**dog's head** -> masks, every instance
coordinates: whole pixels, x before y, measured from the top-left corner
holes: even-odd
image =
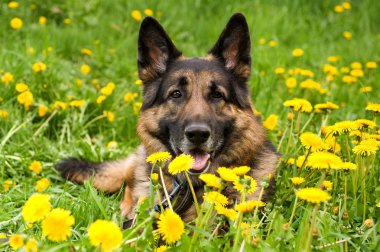
[[[182,153],[190,153],[196,161],[192,172],[203,172],[214,159],[224,151],[226,145],[236,125],[236,113],[252,113],[247,82],[250,72],[250,38],[247,22],[242,14],[235,14],[231,18],[216,43],[205,58],[184,58],[181,52],[177,49],[160,24],[154,19],[150,17],[145,18],[141,25],[138,42],[138,64],[139,76],[144,84],[143,95],[144,99],[138,125],[138,133],[149,154],[158,151],[169,151],[174,157]]]

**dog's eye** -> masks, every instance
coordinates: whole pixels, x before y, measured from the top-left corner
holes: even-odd
[[[215,99],[219,99],[223,98],[223,94],[221,92],[217,91],[213,91],[211,94],[211,97]]]
[[[172,98],[176,98],[176,99],[181,97],[182,95],[180,91],[178,90],[173,91],[170,95]]]

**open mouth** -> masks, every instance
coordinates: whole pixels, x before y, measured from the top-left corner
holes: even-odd
[[[190,172],[195,173],[201,173],[205,171],[209,166],[211,162],[210,160],[211,156],[210,154],[205,151],[198,149],[194,149],[192,150],[182,152],[185,154],[190,154],[194,159],[194,165],[190,171]]]

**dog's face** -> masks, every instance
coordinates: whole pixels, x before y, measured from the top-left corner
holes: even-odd
[[[149,17],[145,19],[141,25],[138,44],[138,61],[139,75],[144,84],[144,100],[138,124],[138,133],[149,154],[158,151],[169,151],[175,156],[184,153],[190,153],[196,161],[192,171],[198,173],[205,171],[213,160],[224,151],[227,142],[236,126],[235,116],[230,116],[241,111],[252,113],[248,89],[246,82],[250,74],[250,40],[248,26],[242,14],[235,14],[230,20],[214,46],[206,58],[193,58],[185,59],[156,20]]]

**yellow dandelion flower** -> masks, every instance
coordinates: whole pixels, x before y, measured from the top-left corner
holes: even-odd
[[[169,174],[170,173],[174,175],[178,173],[190,170],[194,165],[194,159],[191,155],[187,154],[181,154],[173,159],[170,163],[168,167]]]
[[[285,83],[287,87],[287,88],[291,89],[296,87],[297,85],[297,79],[293,77],[290,77],[286,79]]]
[[[350,66],[352,69],[362,69],[362,64],[359,62],[352,62]]]
[[[40,16],[39,19],[39,21],[38,21],[41,26],[43,26],[47,24],[47,18],[44,16]]]
[[[89,65],[85,64],[83,64],[80,68],[81,73],[85,75],[88,75],[90,73],[91,69],[91,67]]]
[[[5,72],[3,75],[2,73],[1,80],[5,85],[7,85],[12,82],[14,81],[14,76],[9,72]]]
[[[105,110],[104,109],[103,114],[107,119],[109,122],[113,122],[114,120],[114,113],[110,111]]]
[[[343,34],[342,34],[345,39],[349,41],[352,40],[352,33],[348,31],[344,31]]]
[[[169,247],[165,245],[161,245],[160,247],[154,249],[154,252],[165,252],[168,248],[169,250]]]
[[[27,85],[24,83],[17,83],[15,88],[17,92],[21,93],[27,91],[29,89],[28,85]]]
[[[330,112],[330,111],[339,109],[339,106],[331,102],[325,102],[327,103],[316,104],[314,107],[316,113],[326,112]]]
[[[244,179],[236,180],[233,182],[234,186],[233,186],[238,192],[243,193],[243,192],[245,189],[245,193],[250,194],[254,193],[256,191],[257,183],[252,177],[246,175],[242,178]]]
[[[142,106],[142,103],[140,102],[136,102],[133,104],[133,108],[134,114],[138,114]]]
[[[366,68],[369,69],[376,69],[377,67],[377,63],[373,61],[368,62],[366,64]]]
[[[294,165],[295,163],[295,158],[289,158],[290,159],[286,160],[286,163],[290,165]]]
[[[276,69],[275,67],[275,74],[280,75],[285,73],[285,69],[281,67],[277,67]]]
[[[351,5],[350,2],[343,2],[342,5],[343,8],[347,10],[350,10],[351,9]]]
[[[304,51],[302,49],[298,48],[297,48],[293,50],[292,53],[293,57],[301,57],[304,53]]]
[[[349,67],[341,67],[340,70],[342,73],[349,73],[350,70]]]
[[[217,189],[221,188],[222,185],[221,182],[220,178],[219,178],[213,174],[204,173],[204,174],[199,175],[199,179],[203,181],[208,187],[213,187]]]
[[[239,179],[239,177],[232,171],[234,170],[224,167],[219,167],[217,170],[217,171],[219,175],[224,181],[233,182]]]
[[[215,205],[215,209],[217,213],[217,214],[222,215],[233,221],[236,220],[237,216],[238,213],[235,210],[226,208],[221,205],[217,204]]]
[[[60,109],[65,110],[67,107],[68,106],[67,103],[60,101],[55,101],[52,107],[54,109]]]
[[[30,170],[36,173],[37,174],[39,174],[41,171],[43,167],[41,162],[40,161],[36,161],[34,160],[29,166],[29,170]]]
[[[143,84],[142,80],[139,79],[135,81],[135,84],[138,85],[142,85]]]
[[[118,145],[119,144],[115,141],[111,141],[107,143],[106,148],[109,149],[116,149]]]
[[[265,206],[265,203],[261,201],[257,200],[249,200],[235,205],[235,210],[242,213],[246,213],[250,212],[254,209],[258,207],[262,207]]]
[[[300,155],[302,156],[297,157],[296,162],[296,166],[299,168],[303,167],[302,166],[305,162],[306,157],[304,155]]]
[[[19,7],[19,3],[15,1],[12,1],[8,3],[8,7],[11,9],[18,8]]]
[[[29,108],[33,103],[33,94],[29,91],[25,91],[17,96],[17,101],[24,106],[24,107],[27,111]]]
[[[204,194],[204,198],[206,202],[208,202],[212,204],[219,205],[217,204],[224,206],[228,204],[228,198],[222,194],[218,192],[214,191],[212,191]]]
[[[354,130],[358,129],[358,125],[353,121],[340,121],[342,122],[338,122],[331,126],[326,127],[325,131],[326,129],[327,134],[332,134],[335,136],[340,135],[343,133],[347,134],[348,133]]]
[[[36,182],[36,186],[35,187],[36,191],[40,192],[49,187],[50,186],[50,182],[47,178],[43,178],[41,179]]]
[[[360,94],[361,93],[369,93],[373,91],[373,90],[372,86],[366,86],[359,89]]]
[[[329,148],[329,146],[325,143],[323,141],[320,137],[313,133],[309,132],[305,132],[300,135],[300,139],[301,143],[304,147],[312,152],[313,152],[330,149]]]
[[[263,126],[268,130],[274,130],[277,125],[278,119],[278,115],[272,114],[264,121],[263,122]]]
[[[328,191],[331,191],[332,189],[333,183],[331,181],[325,180],[324,180],[322,184],[324,188]]]
[[[369,111],[372,111],[376,113],[380,113],[380,104],[376,103],[368,103],[367,107],[365,109]]]
[[[270,47],[274,47],[278,44],[277,43],[275,40],[270,40],[268,43],[268,44]]]
[[[377,150],[379,149],[379,142],[374,139],[370,139],[359,142],[359,145],[355,146],[352,151],[356,154],[358,155],[365,156],[375,155]]]
[[[334,7],[334,11],[338,13],[342,13],[344,10],[343,6],[339,5],[338,5]]]
[[[311,112],[313,108],[309,101],[305,100],[307,99],[293,98],[295,99],[285,101],[283,104],[284,106],[289,107],[296,111],[307,112]]]
[[[24,239],[21,235],[17,234],[14,235],[9,238],[9,245],[15,250],[16,250],[24,246]]]
[[[146,162],[153,164],[160,162],[164,162],[170,160],[172,157],[170,153],[168,152],[157,152],[150,155],[146,158]]]
[[[327,135],[329,136],[325,139],[325,143],[329,146],[329,150],[333,150],[335,154],[336,153],[337,153],[341,151],[341,148],[340,144],[336,142],[336,138],[332,135]]]
[[[328,62],[333,63],[338,62],[340,60],[339,56],[329,56],[327,59]]]
[[[137,96],[138,98],[138,94],[136,93],[127,92],[124,96],[124,100],[129,103],[133,101]]]
[[[81,53],[84,55],[91,56],[92,55],[92,51],[90,49],[86,48],[82,48],[81,51]]]
[[[104,87],[100,90],[102,94],[107,96],[111,95],[116,86],[113,82],[108,82],[105,87]]]
[[[264,45],[266,42],[265,38],[260,38],[259,41],[258,41],[260,45]]]
[[[22,209],[22,215],[23,219],[27,222],[32,223],[42,220],[50,211],[51,210],[50,197],[49,195],[36,193],[29,197],[29,198],[24,205]]]
[[[341,169],[346,170],[353,170],[357,169],[357,165],[353,163],[349,162],[343,162],[341,165]]]
[[[340,157],[339,157],[334,154],[327,152],[313,152],[309,157],[307,161],[306,166],[314,169],[340,169],[343,161],[342,161]]]
[[[102,251],[111,251],[121,246],[123,236],[121,231],[118,225],[117,225],[112,221],[101,220],[97,220],[89,226],[88,230],[88,234],[90,242],[94,247],[100,247]]]
[[[303,183],[304,183],[305,179],[302,177],[292,177],[294,178],[290,178],[290,179],[293,184],[294,185],[298,186],[299,185]]]
[[[85,102],[85,100],[74,100],[72,101],[68,104],[72,107],[76,107],[79,108],[84,106]]]
[[[71,24],[71,19],[70,18],[66,18],[63,20],[64,24],[68,25]]]
[[[372,86],[366,86],[359,89],[360,94],[361,93],[369,93],[373,91],[373,90]]]
[[[56,208],[51,211],[42,222],[42,232],[43,236],[45,236],[51,241],[57,242],[61,242],[67,240],[71,235],[71,228],[73,224],[74,226],[75,220],[73,216],[72,217],[70,211],[59,208]]]
[[[363,70],[359,69],[354,69],[350,71],[350,75],[357,78],[359,77],[363,77],[364,75],[364,74]]]
[[[25,252],[37,252],[38,250],[38,246],[37,241],[33,238],[31,238],[31,240],[30,238],[26,244],[25,248]]]
[[[142,17],[141,12],[138,10],[133,10],[131,13],[132,18],[136,20],[137,21],[141,21]]]
[[[348,75],[344,75],[342,78],[342,81],[345,83],[350,84],[355,83],[357,82],[357,78],[353,76]]]
[[[97,103],[100,104],[106,99],[106,96],[104,95],[100,95],[96,100]]]
[[[22,19],[18,18],[13,18],[10,22],[10,24],[11,28],[17,30],[22,28],[23,24],[23,23]]]
[[[4,119],[8,118],[9,114],[9,112],[5,110],[0,110],[0,118]]]
[[[305,188],[298,190],[296,193],[297,197],[303,200],[305,200],[311,203],[320,204],[318,203],[324,202],[330,199],[331,197],[328,193],[318,188]]]
[[[179,215],[169,209],[165,209],[164,213],[160,214],[159,219],[157,223],[158,231],[158,233],[162,235],[163,239],[166,243],[171,244],[176,242],[180,239],[184,232],[185,231],[183,222]]]
[[[379,201],[376,205],[376,207],[379,207],[380,209],[380,203]]]
[[[144,12],[145,15],[149,16],[153,16],[153,11],[150,9],[145,9]]]
[[[353,122],[357,123],[358,127],[359,130],[366,129],[373,129],[377,126],[375,122],[367,119],[358,119]]]
[[[46,64],[45,64],[42,62],[37,62],[32,65],[32,70],[36,73],[40,73],[46,70]]]
[[[241,167],[236,167],[231,170],[238,176],[242,176],[248,173],[251,169],[250,167],[246,166],[239,166]]]

